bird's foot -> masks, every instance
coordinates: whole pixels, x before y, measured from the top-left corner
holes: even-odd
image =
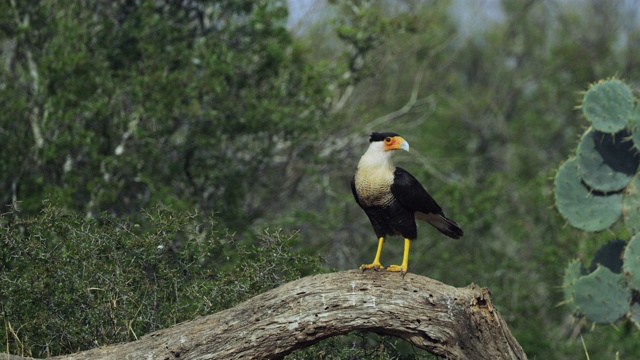
[[[408,271],[408,269],[406,266],[398,265],[391,265],[387,267],[386,270],[390,272],[402,272],[400,273],[404,276]]]
[[[365,270],[372,269],[378,271],[376,270],[384,269],[384,266],[379,262],[375,262],[371,264],[364,264],[360,266],[360,269],[364,271]]]

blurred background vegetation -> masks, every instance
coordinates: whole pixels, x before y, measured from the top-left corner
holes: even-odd
[[[0,2],[0,197],[3,207],[0,223],[0,299],[2,352],[40,356],[61,354],[132,339],[154,330],[228,307],[284,282],[313,273],[356,268],[374,254],[377,243],[367,219],[352,199],[348,184],[372,130],[397,131],[410,142],[412,151],[395,159],[420,179],[448,213],[465,228],[465,237],[453,242],[422,225],[411,258],[410,270],[459,287],[473,283],[491,288],[495,303],[531,359],[585,359],[615,359],[640,358],[640,333],[629,325],[600,326],[572,317],[562,302],[561,277],[568,262],[577,257],[590,260],[603,239],[615,238],[615,233],[586,234],[568,227],[553,206],[552,175],[576,144],[586,124],[575,108],[589,83],[615,75],[637,88],[640,70],[640,1],[505,0],[477,1],[381,0],[282,1],[272,0],[183,1],[135,0],[97,1],[8,1]],[[353,334],[324,341],[289,358],[430,358],[398,340],[368,334]],[[402,247],[391,239],[384,251],[383,264],[400,259]]]

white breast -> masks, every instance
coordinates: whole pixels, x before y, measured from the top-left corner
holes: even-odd
[[[355,188],[361,201],[368,206],[378,206],[387,204],[391,202],[393,198],[390,188],[393,183],[394,178],[393,173],[385,169],[360,169],[356,172],[355,179]]]
[[[390,190],[391,185],[393,184],[395,167],[391,161],[390,152],[384,152],[382,142],[375,142],[370,144],[369,148],[361,158],[355,176],[355,186],[357,194],[363,203],[368,206],[383,205],[392,201],[393,197]]]

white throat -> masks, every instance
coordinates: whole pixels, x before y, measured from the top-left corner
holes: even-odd
[[[361,158],[358,165],[358,170],[371,171],[375,169],[381,171],[387,171],[392,172],[396,169],[391,158],[391,151],[385,151],[383,142],[372,142],[368,149],[365,153]]]
[[[356,191],[361,201],[370,206],[381,205],[389,203],[394,198],[389,188],[393,185],[395,167],[391,159],[391,151],[384,151],[384,144],[381,142],[372,142],[365,153],[361,158],[354,178]]]

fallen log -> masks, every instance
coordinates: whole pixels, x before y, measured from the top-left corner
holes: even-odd
[[[329,337],[359,330],[400,337],[417,347],[448,359],[527,359],[525,354],[490,299],[490,290],[473,285],[462,288],[456,288],[426,277],[409,273],[404,278],[398,273],[353,270],[306,277],[283,285],[229,309],[148,334],[133,342],[112,345],[54,358],[67,360],[90,359],[275,359]],[[27,359],[13,356],[12,360]]]

